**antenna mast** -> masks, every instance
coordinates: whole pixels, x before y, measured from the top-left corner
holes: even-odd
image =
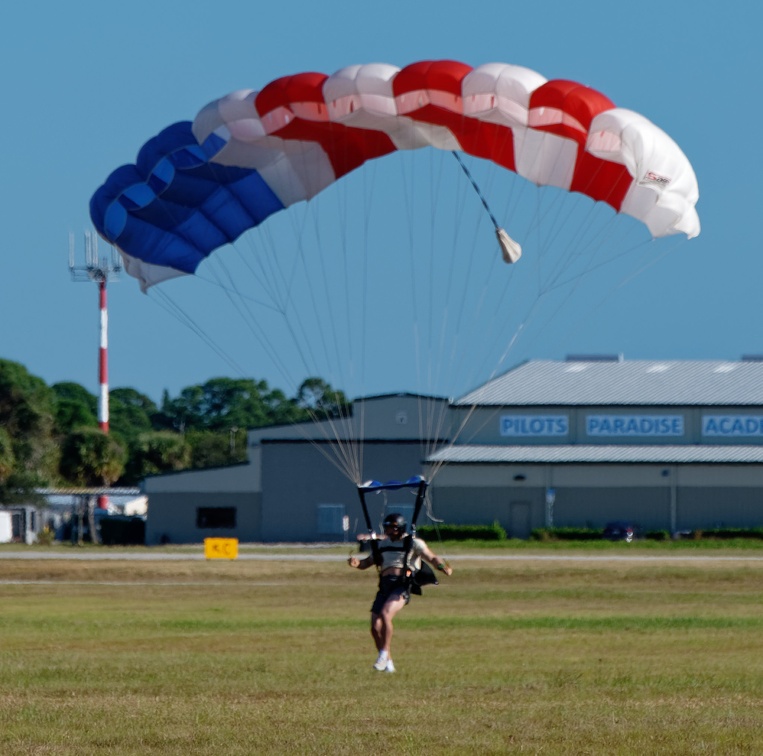
[[[113,246],[109,255],[100,256],[98,249],[98,235],[93,231],[84,231],[85,265],[75,265],[75,251],[74,234],[69,234],[69,266],[72,280],[76,282],[91,281],[98,285],[100,322],[99,337],[99,387],[98,418],[99,426],[104,433],[109,433],[108,357],[108,318],[106,289],[108,281],[117,280],[122,270],[120,258]],[[106,497],[99,497],[99,507],[107,508]]]

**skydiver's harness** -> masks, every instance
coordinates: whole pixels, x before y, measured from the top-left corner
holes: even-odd
[[[415,476],[405,481],[391,481],[384,483],[370,481],[358,486],[358,490],[369,537],[374,564],[379,568],[383,562],[382,552],[403,552],[402,579],[407,593],[422,595],[421,587],[428,584],[437,585],[438,581],[434,573],[428,565],[422,561],[417,569],[413,569],[411,559],[416,531],[416,523],[425,500],[428,483],[422,476]],[[404,488],[416,488],[416,500],[410,526],[410,532],[405,535],[401,546],[386,545],[382,547],[372,526],[365,497],[366,493],[377,493],[387,490],[398,490]]]

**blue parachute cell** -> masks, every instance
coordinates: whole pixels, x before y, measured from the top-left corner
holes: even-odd
[[[151,264],[165,266],[193,274],[201,261],[217,248],[236,239],[245,231],[260,224],[268,217],[284,207],[256,170],[218,165],[208,162],[208,153],[212,154],[219,148],[214,135],[200,146],[193,135],[190,122],[181,122],[172,125],[144,145],[134,166],[122,166],[113,172],[91,200],[90,213],[96,229],[107,239],[118,239],[120,249]]]

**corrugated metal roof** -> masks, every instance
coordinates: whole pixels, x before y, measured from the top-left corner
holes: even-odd
[[[719,445],[710,446],[698,445],[553,445],[538,446],[494,445],[454,445],[436,452],[426,460],[430,463],[628,463],[685,464],[763,464],[763,446]]]
[[[726,361],[626,360],[619,359],[601,360],[592,358],[588,360],[551,361],[535,360],[524,363],[456,400],[455,405],[525,406],[530,405],[705,405],[711,406],[763,405],[763,360]]]

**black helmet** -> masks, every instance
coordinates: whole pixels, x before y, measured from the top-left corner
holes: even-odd
[[[389,513],[385,518],[383,522],[384,527],[390,526],[394,526],[398,527],[402,531],[404,531],[406,527],[406,523],[405,519],[402,514],[398,513]]]

